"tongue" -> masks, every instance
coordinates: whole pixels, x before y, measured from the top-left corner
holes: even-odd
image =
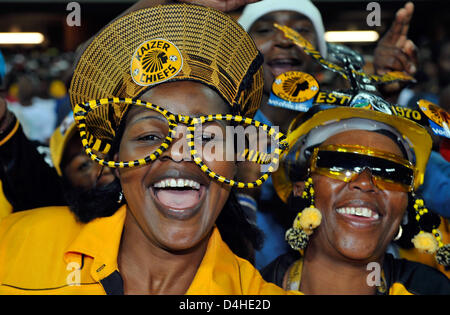
[[[200,196],[200,192],[196,190],[190,189],[183,190],[167,189],[157,189],[156,195],[160,202],[167,207],[175,209],[181,209],[190,208],[194,206],[199,202]]]

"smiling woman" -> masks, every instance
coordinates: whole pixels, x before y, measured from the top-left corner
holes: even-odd
[[[128,206],[141,230],[156,244],[174,250],[187,250],[205,240],[225,203],[230,193],[229,189],[225,189],[221,183],[210,178],[194,163],[189,161],[189,153],[184,150],[168,150],[160,155],[159,159],[144,167],[119,170],[119,175]],[[194,115],[193,114],[225,113],[229,112],[229,107],[217,93],[200,83],[188,81],[176,81],[157,86],[143,94],[140,98],[145,101],[151,101],[157,104],[164,104],[165,109],[176,114]],[[118,160],[131,160],[155,149],[155,138],[162,139],[166,138],[167,130],[161,124],[161,120],[155,121],[154,116],[149,116],[148,109],[134,108],[128,112],[118,154]],[[209,165],[228,178],[233,178],[237,169],[234,161],[208,161]],[[174,140],[173,147],[179,142],[185,142],[184,136]],[[169,183],[164,187],[155,187],[163,181]],[[178,134],[185,134],[182,128],[178,128]],[[187,186],[183,185],[186,181],[193,182]],[[178,187],[179,182],[184,187]],[[151,138],[149,132],[153,133]]]
[[[251,240],[252,228],[237,204],[233,191],[234,187],[252,187],[261,183],[267,176],[253,183],[242,183],[234,180],[237,169],[236,160],[216,160],[205,154],[199,157],[195,151],[197,139],[202,143],[216,140],[203,131],[199,140],[194,137],[199,122],[221,125],[244,121],[260,126],[259,122],[242,116],[252,116],[259,106],[262,93],[262,59],[249,35],[230,17],[216,10],[194,5],[167,5],[136,11],[119,18],[106,27],[93,39],[78,61],[71,84],[70,95],[82,143],[88,155],[100,164],[114,168],[116,179],[110,187],[112,192],[98,199],[87,201],[96,204],[91,215],[83,208],[83,223],[79,222],[80,212],[73,213],[67,208],[45,208],[16,214],[2,221],[0,228],[0,291],[10,293],[121,294],[287,294],[284,290],[265,281],[248,261],[237,256],[222,239],[232,239],[241,247]],[[120,199],[121,208],[98,210],[110,204],[105,198]],[[281,134],[274,134],[274,138],[282,138]],[[272,128],[263,126],[271,134]],[[26,237],[18,235],[26,231]]]
[[[431,138],[423,127],[406,119],[371,110],[345,107],[327,108],[316,107],[294,121],[287,137],[291,149],[282,157],[282,165],[273,178],[275,189],[283,201],[294,203],[300,199],[300,210],[292,226],[286,233],[286,240],[295,251],[279,257],[262,271],[266,280],[274,282],[287,289],[298,290],[308,294],[450,294],[450,283],[446,276],[428,266],[393,258],[386,250],[391,241],[412,233],[401,233],[405,217],[416,222],[417,234],[413,241],[422,250],[435,254],[437,261],[445,266],[449,265],[449,246],[442,243],[438,230],[439,218],[427,210],[419,198],[414,193],[423,181],[425,168],[431,148]],[[374,281],[369,281],[373,275],[370,267],[375,263],[379,268]]]

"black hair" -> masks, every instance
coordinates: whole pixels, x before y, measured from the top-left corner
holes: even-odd
[[[117,202],[121,188],[119,179],[115,178],[112,182],[105,185],[89,189],[77,187],[74,187],[66,177],[63,177],[63,190],[65,199],[69,207],[79,221],[86,224],[96,218],[103,217],[107,217],[113,215],[119,208],[121,204]]]
[[[253,262],[254,258],[253,259],[254,250],[257,250],[261,249],[263,241],[263,233],[256,225],[252,224],[238,201],[235,191],[232,189],[228,198],[223,208],[216,221],[216,224],[220,232],[223,239],[234,253],[242,258],[246,259]]]

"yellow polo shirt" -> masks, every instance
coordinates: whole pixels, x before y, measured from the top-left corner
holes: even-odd
[[[0,219],[12,213],[12,206],[9,202],[5,196],[3,192],[3,186],[1,180],[0,181]]]
[[[66,207],[48,207],[15,213],[3,219],[0,223],[0,294],[121,294],[123,287],[117,263],[118,252],[127,206],[122,206],[112,217],[98,218],[86,224],[77,222],[72,212]],[[223,241],[217,228],[213,232],[208,243],[207,250],[192,283],[186,294],[207,295],[226,295],[295,294],[295,292],[287,292],[275,285],[264,281],[259,273],[249,262],[234,255]]]

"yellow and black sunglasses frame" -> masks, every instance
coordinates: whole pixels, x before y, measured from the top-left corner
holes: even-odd
[[[244,116],[227,114],[215,114],[196,117],[174,114],[155,104],[137,99],[114,97],[88,101],[74,106],[74,115],[82,144],[87,155],[94,161],[103,166],[114,168],[132,168],[148,164],[159,158],[160,155],[168,149],[176,135],[175,129],[179,123],[187,125],[187,131],[186,136],[188,145],[192,159],[199,168],[210,177],[220,182],[233,187],[242,188],[254,188],[259,186],[267,180],[270,173],[276,170],[281,153],[288,149],[288,146],[285,135],[274,128],[258,121]],[[99,141],[88,140],[89,136],[86,123],[87,115],[94,110],[102,106],[107,106],[111,104],[120,105],[131,105],[140,106],[157,112],[163,116],[167,120],[169,128],[168,134],[158,148],[149,155],[142,159],[127,161],[108,161],[98,156],[94,151],[98,151],[92,145],[93,142],[99,143]],[[248,160],[260,164],[269,164],[266,171],[254,182],[244,182],[232,180],[214,172],[208,167],[200,157],[197,151],[193,140],[195,129],[204,122],[226,121],[246,124],[261,128],[274,140],[278,141],[278,147],[274,148],[269,158],[264,154],[260,152],[255,152],[249,155],[247,151],[244,157]]]

